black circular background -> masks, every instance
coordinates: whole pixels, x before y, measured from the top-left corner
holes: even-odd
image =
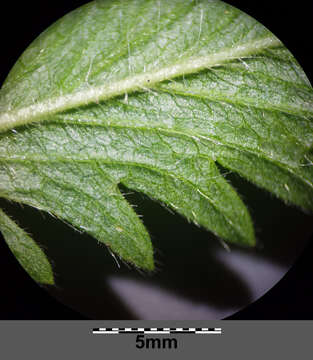
[[[1,273],[0,294],[0,319],[62,319],[66,320],[75,319],[85,319],[85,317],[64,305],[52,297],[32,280],[18,263],[4,242],[0,238],[0,269]],[[2,20],[0,24],[1,38],[1,56],[0,79],[0,85],[24,49],[44,30],[55,21],[70,11],[86,3],[86,1],[72,0],[61,1],[47,0],[43,2],[30,1],[19,3],[13,1],[0,4],[0,9]],[[313,319],[313,268],[312,264],[313,252],[313,244],[311,240],[305,250],[281,281],[262,297],[247,307],[227,319]],[[313,4],[309,2],[264,1],[262,2],[238,1],[226,1],[252,16],[273,32],[287,47],[297,59],[312,83],[312,64]],[[111,305],[108,309],[107,319],[123,319],[125,314],[122,308]]]

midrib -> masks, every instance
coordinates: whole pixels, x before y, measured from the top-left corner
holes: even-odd
[[[249,42],[212,54],[203,57],[195,58],[189,58],[188,60],[168,66],[154,72],[143,73],[109,84],[105,84],[101,86],[87,89],[71,94],[61,96],[41,102],[16,110],[11,111],[0,115],[0,132],[6,131],[15,127],[45,120],[58,113],[78,107],[83,106],[112,98],[116,96],[130,93],[147,89],[160,82],[181,76],[196,73],[207,68],[211,68],[229,61],[255,54],[267,48],[280,46],[281,42],[277,39],[273,37],[267,37],[262,39]]]

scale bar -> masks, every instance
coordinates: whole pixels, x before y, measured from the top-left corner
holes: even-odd
[[[123,334],[161,334],[159,335],[166,334],[222,334],[222,328],[94,328],[92,332],[95,334],[106,334],[111,335],[116,334],[114,335]]]

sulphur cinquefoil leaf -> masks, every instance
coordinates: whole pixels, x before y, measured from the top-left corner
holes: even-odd
[[[91,2],[60,19],[37,38],[23,54],[12,69],[0,92],[0,196],[47,211],[93,236],[126,261],[144,269],[153,269],[153,250],[147,230],[119,189],[119,184],[143,193],[167,206],[191,221],[211,231],[226,241],[246,246],[255,244],[254,229],[248,210],[236,191],[220,172],[218,165],[235,172],[287,202],[308,211],[313,209],[312,162],[313,121],[313,91],[304,73],[292,55],[276,37],[259,23],[237,9],[217,0],[129,0],[101,0]]]

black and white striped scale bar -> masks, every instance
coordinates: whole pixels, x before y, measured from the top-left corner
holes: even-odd
[[[222,334],[222,328],[167,328],[162,328],[93,328],[93,334],[161,334],[217,334]]]

